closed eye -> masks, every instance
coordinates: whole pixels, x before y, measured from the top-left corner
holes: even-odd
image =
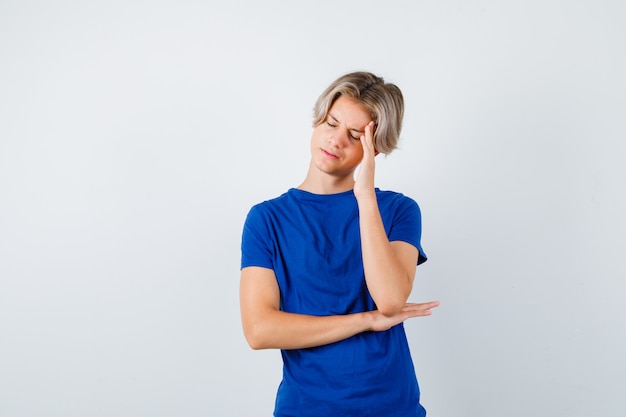
[[[326,123],[329,127],[333,128],[337,128],[339,126],[339,122],[337,120],[333,115],[329,114],[328,114],[326,119]],[[360,136],[362,132],[358,130],[354,130],[350,129],[355,132],[358,136],[351,132],[347,134],[351,139],[356,141],[360,141]]]

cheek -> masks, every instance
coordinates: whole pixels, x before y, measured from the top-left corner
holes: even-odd
[[[319,141],[320,136],[320,132],[316,129],[317,130],[314,130],[311,136],[311,141],[310,139],[311,145],[313,145]]]
[[[357,144],[355,144],[353,151],[353,159],[356,160],[360,161],[362,158],[364,154],[364,152],[361,144],[359,143]]]
[[[319,141],[323,139],[326,135],[325,129],[321,126],[315,127],[312,133],[312,141]]]

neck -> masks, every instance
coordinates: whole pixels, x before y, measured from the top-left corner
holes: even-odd
[[[355,181],[352,174],[344,176],[335,176],[327,174],[318,170],[311,164],[304,180],[297,188],[301,190],[310,192],[316,194],[334,194],[352,190],[354,187]]]

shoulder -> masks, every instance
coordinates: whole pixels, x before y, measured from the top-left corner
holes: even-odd
[[[278,196],[255,204],[250,209],[247,216],[247,221],[257,221],[273,217],[282,213],[288,212],[291,204],[289,194],[291,193],[288,191]]]
[[[284,193],[279,195],[256,203],[251,207],[251,211],[258,211],[269,210],[277,206],[283,205],[287,199],[290,192],[289,190]]]
[[[419,211],[419,206],[417,202],[412,198],[402,193],[394,191],[388,190],[381,190],[377,188],[376,193],[378,201],[380,207],[399,209],[415,210]]]

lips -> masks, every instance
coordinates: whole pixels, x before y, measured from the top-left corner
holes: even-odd
[[[323,155],[328,158],[331,159],[338,159],[338,156],[325,150],[326,149],[321,149]]]

